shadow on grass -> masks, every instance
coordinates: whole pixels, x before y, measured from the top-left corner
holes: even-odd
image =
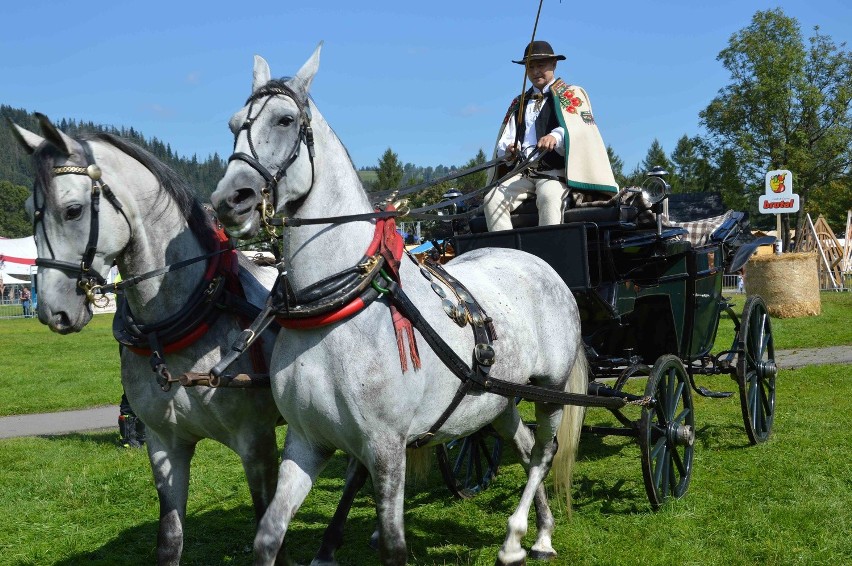
[[[247,565],[253,562],[252,547],[255,531],[252,506],[244,505],[231,510],[214,510],[189,515],[186,519],[184,549],[181,564],[186,566],[227,564],[232,565]],[[409,556],[427,557],[430,562],[452,564],[458,561],[459,553],[475,555],[485,549],[497,550],[502,542],[501,531],[506,528],[502,520],[495,533],[484,535],[481,526],[472,523],[464,524],[455,522],[450,525],[441,517],[432,518],[413,517],[406,515],[406,528]],[[152,564],[156,562],[157,521],[148,520],[126,530],[94,551],[77,553],[53,564],[60,566],[75,566],[82,564],[101,566]],[[335,555],[341,565],[378,564],[378,554],[368,544],[375,525],[374,507],[361,494],[345,527],[343,547]],[[330,515],[303,508],[297,514],[286,536],[286,544],[290,557],[300,564],[308,564],[318,549]],[[437,499],[446,499],[449,506],[455,504],[438,488],[416,493],[417,499],[426,504]]]
[[[70,440],[78,442],[82,445],[91,444],[102,446],[114,446],[118,449],[126,449],[118,443],[119,438],[117,425],[115,432],[86,432],[70,433],[62,435],[41,435],[37,437],[49,441],[58,440]]]

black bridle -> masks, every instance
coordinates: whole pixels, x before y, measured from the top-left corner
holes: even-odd
[[[35,262],[38,267],[57,269],[77,276],[77,286],[84,291],[88,302],[101,306],[110,301],[103,295],[99,299],[94,294],[108,283],[92,266],[96,254],[99,237],[99,214],[101,193],[125,220],[132,233],[132,228],[120,202],[107,184],[101,181],[102,171],[94,161],[91,149],[87,142],[80,141],[86,160],[86,167],[72,165],[54,166],[52,172],[54,176],[70,175],[86,175],[91,181],[90,216],[90,229],[87,243],[79,264],[57,260],[48,236],[47,228],[43,225],[47,203],[46,192],[49,187],[41,187],[45,194],[40,205],[38,201],[39,191],[34,189],[33,198],[34,206],[33,229],[34,237],[38,239],[38,224],[42,222],[42,229],[47,247],[51,255],[50,258],[37,258]]]
[[[283,84],[261,87],[250,96],[246,102],[248,109],[246,119],[235,134],[234,148],[235,150],[241,131],[245,130],[247,140],[251,154],[236,151],[229,157],[228,162],[239,160],[245,162],[263,177],[265,184],[261,189],[261,202],[258,206],[264,227],[271,236],[275,236],[274,228],[268,222],[275,214],[275,204],[278,200],[277,187],[289,168],[298,159],[303,143],[307,148],[311,165],[311,189],[313,185],[315,173],[314,164],[315,151],[310,109],[307,100],[303,102],[294,90]],[[274,97],[279,95],[291,98],[300,111],[300,128],[297,142],[273,175],[260,161],[252,139],[251,127],[263,111],[267,103]],[[256,102],[265,98],[256,115],[252,117],[252,111]]]

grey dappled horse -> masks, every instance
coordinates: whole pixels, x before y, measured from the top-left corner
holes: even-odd
[[[381,562],[388,564],[405,564],[407,556],[403,522],[403,496],[407,445],[429,430],[451,402],[460,382],[416,332],[422,369],[404,372],[387,300],[376,300],[353,316],[323,327],[279,332],[271,364],[273,394],[288,424],[276,495],[259,525],[255,544],[256,562],[272,564],[291,520],[334,451],[339,448],[358,459],[373,477],[379,522]],[[266,60],[255,57],[253,95],[229,123],[235,135],[235,153],[211,200],[232,236],[247,237],[258,231],[262,191],[274,196],[275,209],[295,218],[337,217],[374,211],[345,148],[307,95],[319,64],[319,47],[292,80],[272,81]],[[517,383],[530,383],[553,390],[586,393],[587,378],[576,303],[570,291],[550,266],[533,256],[516,250],[490,249],[463,254],[445,267],[473,293],[493,321],[499,338],[494,344],[497,360],[490,374]],[[532,554],[537,557],[556,556],[550,540],[554,525],[542,482],[551,467],[560,472],[555,481],[567,492],[584,410],[575,406],[536,404],[536,436],[522,423],[512,399],[482,392],[466,396],[432,439],[432,445],[471,434],[490,422],[504,438],[514,441],[529,476],[497,560],[504,564],[520,563],[527,555],[520,542],[527,530],[529,507],[535,501],[538,531]],[[285,228],[283,258],[293,295],[358,263],[373,239],[376,222],[369,220]],[[401,286],[429,323],[463,360],[471,360],[474,342],[470,327],[461,328],[444,314],[438,297],[413,261],[403,257],[400,269]]]
[[[92,180],[83,169],[91,164],[83,149],[86,144],[121,210],[103,197],[96,218],[99,228],[90,268],[104,277],[115,260],[125,280],[187,259],[205,255],[214,247],[217,237],[210,219],[187,186],[169,169],[146,151],[114,136],[101,135],[78,141],[57,130],[45,117],[39,116],[43,137],[17,126],[13,129],[25,149],[33,155],[37,178],[28,206],[31,214],[39,208],[36,232],[38,256],[80,265],[92,228]],[[278,465],[278,450],[274,427],[281,418],[269,388],[244,389],[172,386],[168,392],[160,389],[147,357],[124,349],[121,359],[122,383],[132,406],[147,426],[147,448],[160,503],[160,518],[157,555],[159,564],[178,564],[181,558],[191,459],[198,441],[211,438],[234,450],[241,459],[258,519],[262,516],[274,492]],[[138,325],[155,325],[178,312],[200,292],[199,283],[205,280],[208,262],[202,261],[127,288],[124,295]],[[39,319],[53,330],[62,334],[81,330],[92,318],[92,306],[78,285],[77,274],[61,269],[41,266],[38,271]],[[221,314],[196,342],[164,356],[173,375],[189,372],[207,373],[221,358],[246,323],[232,314]],[[275,275],[273,268],[259,268],[239,252],[239,276],[247,299],[256,306],[264,303]],[[254,371],[247,356],[232,368],[235,373]],[[267,364],[273,340],[270,334],[265,342]]]

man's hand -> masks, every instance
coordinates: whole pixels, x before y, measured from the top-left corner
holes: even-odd
[[[555,137],[549,134],[539,139],[537,144],[537,148],[543,153],[555,149],[557,145],[557,141]]]
[[[518,151],[518,144],[512,144],[506,148],[504,156],[504,161],[510,162],[514,161],[517,157]]]

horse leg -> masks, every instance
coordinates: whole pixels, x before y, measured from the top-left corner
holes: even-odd
[[[240,453],[242,463],[251,496],[256,517],[256,521],[260,521],[274,495],[276,486],[278,470],[278,451],[277,442],[274,431],[269,432],[265,431],[250,431],[256,438],[248,450]]]
[[[255,565],[288,564],[283,542],[289,523],[307,496],[316,478],[328,462],[333,452],[319,449],[308,442],[291,427],[287,431],[275,495],[258,525],[258,529],[254,542]]]
[[[381,563],[387,565],[401,565],[407,563],[407,549],[404,531],[404,497],[406,454],[404,445],[395,446],[390,438],[373,444],[375,462],[371,474],[375,490],[376,503],[379,526],[379,547]]]
[[[343,533],[343,528],[355,497],[366,481],[368,475],[367,470],[357,459],[350,457],[347,469],[347,477],[343,494],[331,522],[326,529],[323,537],[322,544],[310,566],[319,566],[335,564],[334,553],[342,545]]]
[[[189,485],[190,465],[195,449],[195,444],[183,444],[167,447],[161,442],[156,434],[149,434],[146,440],[150,463],[159,500],[160,512],[157,545],[157,565],[178,565],[181,559],[183,542],[183,527],[185,519]]]
[[[496,431],[506,440],[512,442],[520,458],[522,465],[529,476],[531,453],[535,442],[535,438],[530,428],[523,423],[515,405],[513,403],[493,424]],[[535,492],[533,500],[536,511],[537,538],[530,552],[531,558],[539,560],[546,560],[554,558],[557,554],[552,545],[552,536],[555,526],[554,518],[549,506],[544,483],[540,482]]]

